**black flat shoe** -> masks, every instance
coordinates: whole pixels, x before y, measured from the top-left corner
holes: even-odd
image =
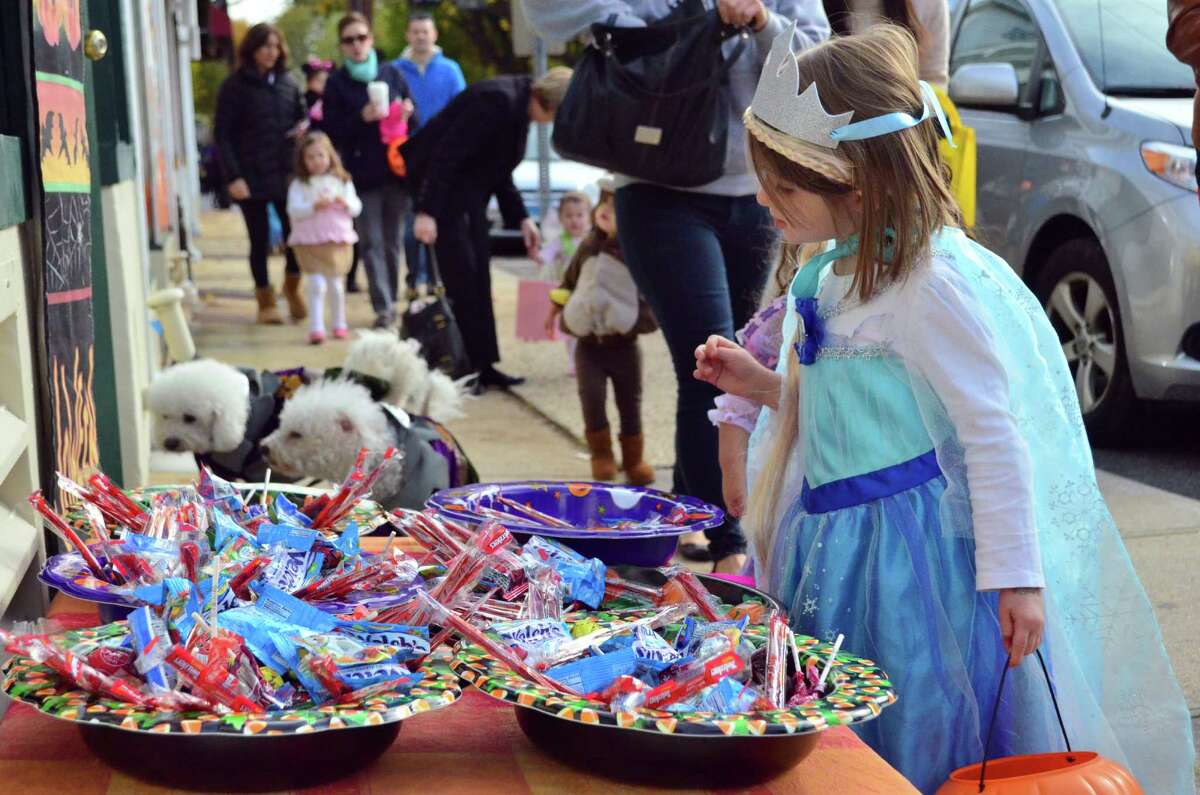
[[[481,371],[477,380],[477,386],[488,387],[495,387],[506,390],[514,386],[518,386],[525,383],[526,379],[522,377],[512,376],[507,375],[493,368],[489,367]]]
[[[691,542],[684,542],[679,545],[677,549],[677,554],[690,561],[699,562],[712,562],[713,559],[707,546]]]
[[[356,281],[352,280],[348,280],[346,284],[346,293],[359,293],[362,291],[360,287]]]

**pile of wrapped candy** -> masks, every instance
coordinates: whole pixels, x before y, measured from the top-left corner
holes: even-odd
[[[378,693],[404,691],[422,679],[421,664],[437,647],[460,635],[539,686],[595,700],[611,708],[707,709],[725,713],[795,704],[818,696],[824,681],[812,665],[801,666],[794,639],[778,614],[767,618],[767,641],[757,649],[742,636],[750,621],[763,622],[761,604],[743,605],[732,611],[719,604],[689,570],[667,568],[662,588],[626,581],[602,564],[552,540],[533,536],[522,546],[496,521],[471,529],[430,512],[397,511],[391,520],[424,549],[416,558],[389,544],[380,555],[360,551],[357,527],[343,521],[394,459],[388,457],[370,472],[359,462],[334,495],[296,505],[281,494],[254,502],[205,470],[196,486],[171,489],[139,504],[98,474],[82,486],[61,476],[59,489],[79,504],[91,542],[87,542],[35,492],[30,501],[111,592],[136,606],[125,624],[109,624],[80,647],[68,648],[49,636],[0,634],[3,647],[50,667],[85,691],[160,711],[262,712],[362,700]],[[637,619],[600,627],[587,614],[603,605],[606,615],[634,609]]]
[[[778,611],[766,616],[763,604],[751,602],[731,608],[720,604],[693,573],[682,567],[659,569],[667,579],[662,588],[626,581],[595,559],[589,559],[554,541],[533,535],[523,547],[509,550],[500,569],[524,571],[525,606],[517,618],[498,617],[480,629],[466,622],[455,630],[530,682],[567,694],[592,700],[616,713],[642,707],[672,711],[706,711],[725,714],[794,707],[823,696],[828,669],[811,658],[802,664],[794,635]],[[409,513],[400,523],[436,558],[462,554],[464,540],[446,532],[447,523],[431,515]],[[639,617],[629,621],[599,622],[584,609],[570,610],[571,605],[596,609],[604,602],[606,617],[628,612]],[[755,645],[745,635],[751,621],[766,622],[766,641]]]
[[[404,690],[422,679],[414,664],[430,652],[428,625],[370,621],[377,613],[413,603],[425,580],[439,573],[396,551],[370,557],[360,552],[358,531],[352,522],[340,535],[317,529],[340,521],[379,474],[357,468],[333,497],[299,508],[282,495],[249,505],[231,485],[205,472],[197,486],[157,494],[148,508],[129,498],[98,475],[85,487],[60,477],[60,490],[78,499],[94,544],[90,545],[36,493],[30,498],[52,528],[76,548],[96,578],[112,585],[110,592],[137,605],[124,624],[109,624],[83,648],[62,648],[43,635],[1,635],[6,649],[45,664],[83,689],[135,705],[167,711],[259,712],[316,704],[356,701],[377,692]]]

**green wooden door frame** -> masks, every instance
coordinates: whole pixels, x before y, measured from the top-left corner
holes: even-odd
[[[122,0],[86,0],[91,28],[102,31],[108,40],[108,54],[92,66],[93,79],[91,85],[96,107],[104,108],[105,112],[93,118],[97,129],[97,161],[102,185],[106,186],[135,178],[135,154],[129,109],[129,86],[125,69],[126,42],[123,37]]]
[[[93,148],[91,199],[91,250],[94,351],[93,388],[101,469],[119,484],[122,478],[121,434],[116,383],[121,374],[116,373],[109,283],[106,258],[102,188],[120,180],[115,161],[109,163],[109,172],[105,172],[105,151],[114,156],[123,129],[128,137],[128,108],[124,91],[125,74],[120,54],[122,32],[118,0],[82,0],[81,5],[83,31],[101,30],[108,39],[109,49],[105,57],[97,62],[85,59],[85,85],[88,138],[100,145]],[[96,109],[101,99],[106,110],[103,119],[98,118]]]
[[[4,68],[0,70],[0,230],[29,220],[31,212],[26,175],[31,173],[28,152],[30,86],[28,82],[28,68],[23,68],[28,54],[28,43],[22,38],[26,31],[29,9],[17,4],[3,4],[0,8],[0,55],[3,59]]]

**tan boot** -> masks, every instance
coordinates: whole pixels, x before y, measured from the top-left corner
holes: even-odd
[[[257,320],[258,324],[277,325],[282,324],[283,320],[276,305],[276,296],[272,287],[268,286],[255,289],[255,294],[258,305]]]
[[[586,437],[591,457],[592,476],[595,481],[611,481],[615,479],[617,474],[617,467],[612,448],[611,432],[609,427],[599,431],[587,432]]]
[[[620,436],[620,444],[622,451],[622,467],[626,474],[628,484],[636,486],[645,486],[654,482],[655,476],[653,468],[643,460],[644,442],[644,435],[639,434],[632,436]]]
[[[290,317],[294,321],[304,320],[309,315],[305,300],[300,291],[301,276],[294,274],[285,274],[282,292],[288,304]]]

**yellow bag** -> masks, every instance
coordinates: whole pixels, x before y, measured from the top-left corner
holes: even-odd
[[[956,146],[952,148],[944,138],[939,144],[941,156],[951,170],[952,179],[951,186],[952,192],[961,209],[964,228],[970,229],[974,226],[976,213],[976,189],[977,159],[975,129],[964,126],[955,106],[945,91],[937,86],[932,86],[946,116]]]

